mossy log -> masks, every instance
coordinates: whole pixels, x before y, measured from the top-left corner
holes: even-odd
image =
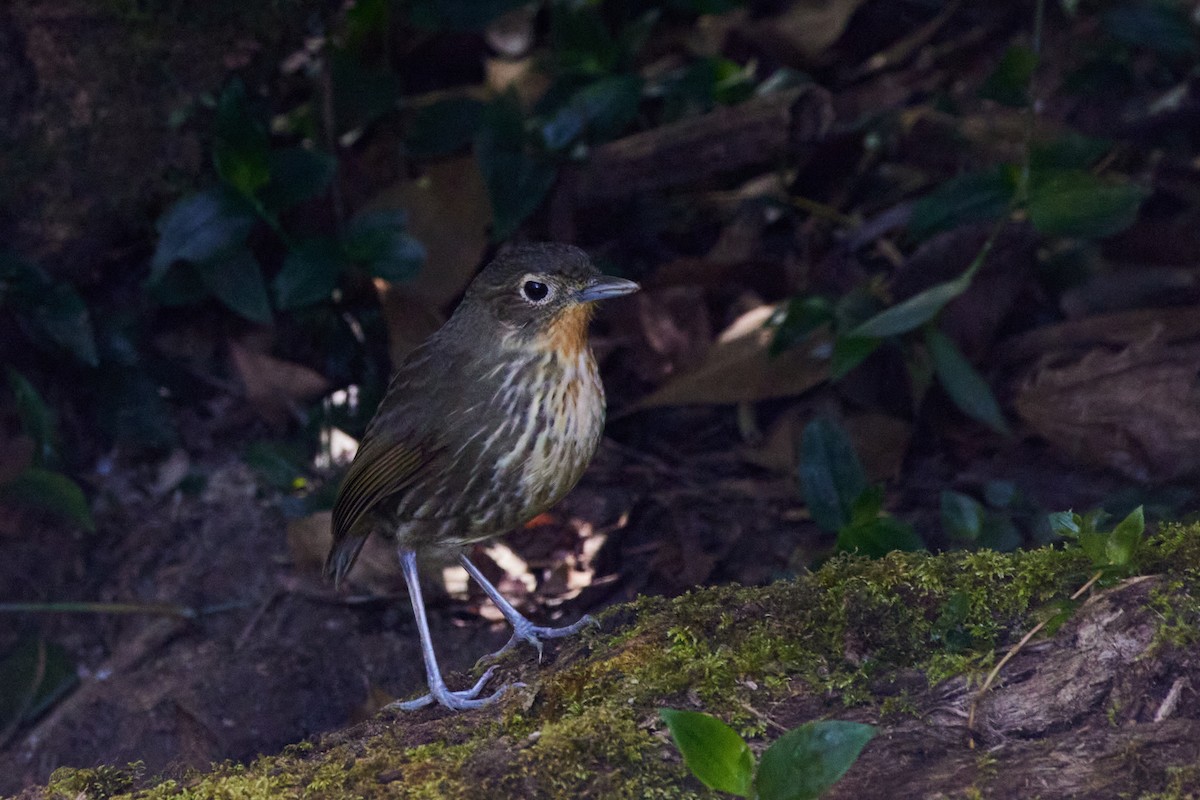
[[[527,683],[494,706],[458,715],[431,708],[409,715],[385,711],[372,720],[244,765],[228,764],[180,778],[147,780],[134,769],[58,770],[47,787],[25,791],[21,799],[107,797],[131,790],[137,798],[716,798],[687,773],[656,715],[663,706],[706,710],[736,726],[761,751],[785,729],[819,717],[875,723],[880,732],[829,797],[1195,798],[1200,784],[1200,528],[1175,526],[1149,539],[1140,557],[1138,577],[1100,583],[1075,605],[1066,600],[1092,576],[1092,566],[1078,549],[1047,548],[1015,553],[895,554],[877,561],[840,556],[810,575],[760,588],[706,588],[672,600],[650,598],[606,612],[599,627],[560,647],[552,662],[539,666],[528,651],[508,655],[501,665],[506,678]],[[1022,635],[1045,618],[1057,619],[1009,660],[991,690],[979,692],[984,675]]]

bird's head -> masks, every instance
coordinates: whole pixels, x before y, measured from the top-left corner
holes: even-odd
[[[597,301],[632,293],[640,288],[636,282],[601,274],[583,251],[570,245],[545,243],[516,246],[503,253],[481,271],[469,287],[460,310],[475,315],[482,314],[499,325],[504,338],[515,337],[515,343],[537,347],[556,347],[569,353],[585,346],[587,325]]]

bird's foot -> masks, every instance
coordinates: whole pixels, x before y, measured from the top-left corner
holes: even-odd
[[[478,696],[496,669],[494,666],[486,670],[482,677],[469,689],[458,691],[450,691],[441,681],[431,684],[429,693],[410,701],[399,701],[389,704],[388,708],[394,708],[404,711],[413,711],[429,705],[435,702],[449,709],[458,711],[479,708],[495,702],[501,695],[511,688],[524,687],[522,683],[506,684],[493,693],[484,697]]]
[[[538,626],[522,616],[518,616],[516,620],[510,620],[513,626],[513,634],[505,645],[499,650],[482,658],[479,663],[490,661],[498,658],[524,641],[532,645],[537,651],[540,664],[542,657],[544,640],[565,637],[575,634],[590,625],[599,625],[591,615],[584,615],[581,619],[571,625],[560,627],[552,627]]]

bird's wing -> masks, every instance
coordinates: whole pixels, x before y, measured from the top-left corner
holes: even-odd
[[[333,543],[325,565],[326,574],[338,583],[351,568],[371,529],[360,524],[368,513],[381,502],[403,491],[422,475],[436,454],[435,450],[406,439],[397,440],[376,436],[364,440],[341,486],[333,511]]]

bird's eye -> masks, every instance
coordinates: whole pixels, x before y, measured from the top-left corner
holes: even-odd
[[[535,303],[539,303],[545,300],[548,296],[550,292],[550,288],[547,284],[533,280],[528,280],[522,284],[521,291],[524,297],[531,302]]]

